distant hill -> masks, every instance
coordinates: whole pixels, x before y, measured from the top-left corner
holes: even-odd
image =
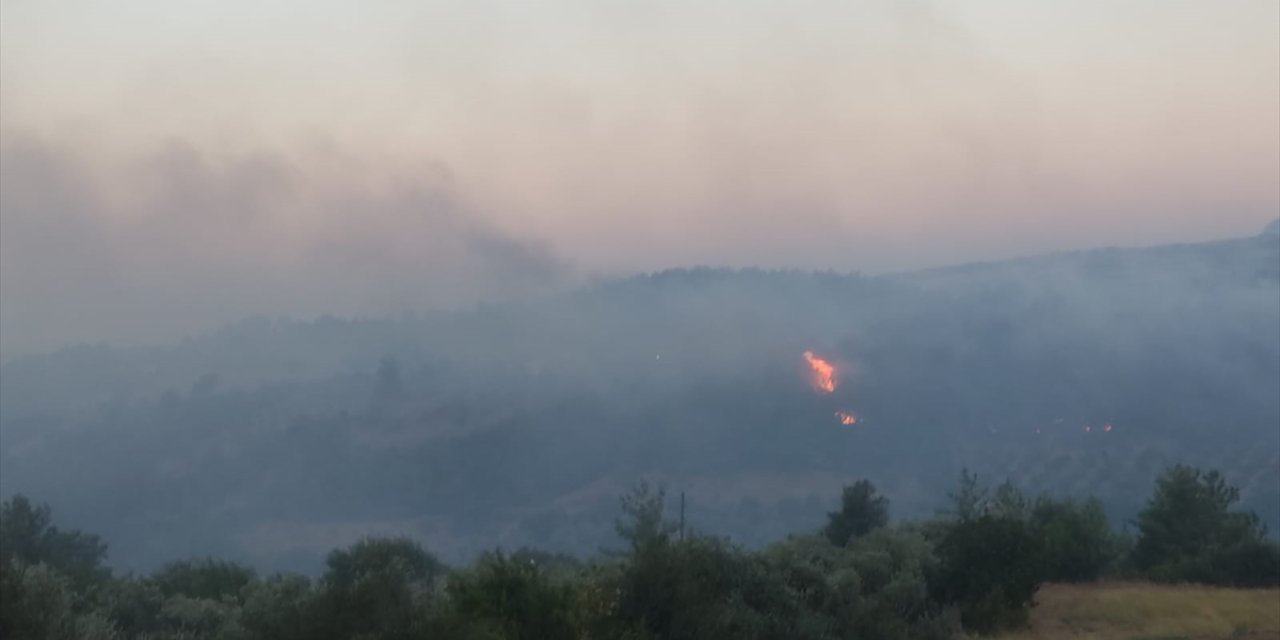
[[[1064,286],[1079,280],[1173,281],[1217,286],[1225,282],[1244,284],[1273,283],[1280,279],[1280,218],[1255,236],[1235,239],[1140,248],[1111,248],[1053,254],[996,262],[989,262],[933,269],[906,274],[905,278],[916,282],[939,286],[1008,284],[1013,282],[1041,286]]]
[[[642,476],[687,493],[693,526],[754,544],[819,523],[845,481],[869,476],[892,498],[896,515],[929,513],[963,466],[1032,491],[1100,495],[1116,520],[1133,515],[1160,468],[1175,461],[1220,467],[1275,531],[1280,522],[1280,242],[1265,234],[1242,239],[1135,249],[1104,249],[877,277],[848,274],[702,268],[672,270],[601,283],[558,298],[396,319],[287,321],[255,319],[171,346],[137,349],[83,347],[12,361],[0,369],[0,476],[5,494],[18,491],[55,504],[70,524],[105,534],[122,567],[205,553],[250,559],[260,566],[314,568],[316,555],[369,532],[406,532],[453,559],[496,545],[587,552],[611,540],[617,495]],[[827,394],[811,386],[805,350],[835,364],[837,387]],[[841,425],[838,410],[858,416],[854,425]]]

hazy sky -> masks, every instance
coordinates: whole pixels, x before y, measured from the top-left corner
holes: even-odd
[[[674,1],[489,2],[164,0],[3,0],[0,14],[0,351],[12,352],[82,340],[152,341],[206,328],[253,313],[370,315],[533,292],[596,275],[697,264],[783,266],[878,272],[1063,249],[1204,239],[1255,233],[1280,210],[1280,8],[1275,0],[838,2]]]

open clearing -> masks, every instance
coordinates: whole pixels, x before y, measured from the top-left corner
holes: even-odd
[[[1142,583],[1107,583],[1091,585],[1044,585],[1038,594],[1029,629],[1000,636],[1000,640],[1048,640],[1071,639],[1121,640],[1206,640],[1215,639],[1280,640],[1280,589],[1229,589],[1190,585],[1157,585]]]

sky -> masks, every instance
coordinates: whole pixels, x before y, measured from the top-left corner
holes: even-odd
[[[179,338],[254,314],[372,316],[542,294],[596,278],[691,265],[787,267],[880,273],[1063,250],[1201,240],[1254,234],[1280,213],[1280,4],[1273,0],[885,1],[489,1],[5,0],[0,5],[0,355],[84,342],[145,343]]]

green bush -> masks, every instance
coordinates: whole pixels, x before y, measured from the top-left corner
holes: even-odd
[[[111,640],[120,636],[114,627],[101,613],[94,611],[83,611],[81,594],[76,592],[74,581],[45,564],[27,565],[18,560],[0,560],[0,638],[28,638],[48,640]]]
[[[1178,465],[1169,469],[1158,479],[1153,494],[1137,519],[1138,535],[1131,554],[1131,563],[1139,572],[1153,580],[1168,582],[1188,581],[1222,585],[1257,586],[1280,584],[1280,553],[1274,542],[1268,541],[1256,515],[1251,512],[1231,511],[1232,506],[1239,500],[1239,491],[1217,472]]]
[[[888,522],[888,499],[878,495],[874,484],[867,480],[859,480],[853,485],[844,487],[841,496],[841,507],[839,511],[829,513],[824,533],[833,545],[844,546],[851,539],[865,535],[875,529],[885,526]]]
[[[456,626],[467,628],[479,627],[508,640],[571,640],[578,635],[577,605],[574,587],[566,581],[551,579],[532,558],[494,553],[484,555],[469,569],[457,572],[450,576],[446,590],[449,599],[450,613],[465,622]]]
[[[28,565],[44,564],[73,582],[77,588],[87,590],[103,582],[110,576],[110,571],[103,565],[108,547],[97,536],[76,530],[64,531],[52,525],[51,510],[47,505],[34,506],[26,496],[19,494],[0,504],[0,558],[9,559]]]
[[[929,578],[938,568],[931,544],[917,527],[882,528],[854,541],[846,548],[834,547],[825,536],[795,536],[770,546],[759,555],[770,569],[771,581],[785,589],[794,608],[793,619],[794,637],[817,638],[841,637],[898,639],[947,638],[956,630],[956,624],[947,620],[944,609],[930,595]]]
[[[166,597],[179,595],[197,599],[221,600],[228,597],[240,602],[242,590],[256,580],[256,573],[250,568],[231,562],[217,560],[210,558],[199,562],[185,561],[173,562],[166,565],[152,576],[152,580],[161,593]]]
[[[248,637],[257,640],[302,640],[319,637],[320,632],[316,625],[322,617],[318,611],[317,593],[310,580],[303,576],[291,575],[282,575],[249,584],[242,593],[243,607],[240,622]]]
[[[113,581],[102,590],[99,599],[99,609],[128,637],[137,637],[160,632],[162,628],[161,613],[165,603],[165,598],[153,581],[148,578],[128,576]]]
[[[1029,522],[1033,535],[1042,543],[1041,580],[1055,582],[1083,582],[1096,580],[1118,560],[1122,545],[1110,527],[1101,503],[1095,499],[1079,502],[1069,499],[1061,501],[1042,496],[1030,507]]]
[[[958,609],[964,629],[984,633],[1025,625],[1042,575],[1043,547],[1026,522],[1011,517],[982,515],[977,518],[962,520],[952,525],[936,548],[940,566],[933,585],[934,595],[942,602],[955,605]]]
[[[488,553],[455,573],[410,539],[367,539],[331,553],[321,580],[283,574],[261,579],[248,567],[215,560],[174,562],[148,576],[112,577],[101,561],[105,548],[94,536],[54,528],[47,507],[35,507],[20,495],[0,508],[0,638],[187,640],[391,640],[427,638],[506,640],[605,638],[624,640],[679,640],[722,637],[748,640],[907,639],[943,640],[964,632],[986,634],[1025,624],[1041,581],[1092,581],[1115,565],[1126,540],[1112,531],[1097,500],[1027,499],[1009,482],[988,492],[966,471],[947,517],[917,524],[887,526],[887,503],[866,480],[844,489],[841,505],[822,529],[750,553],[724,539],[687,532],[666,519],[663,491],[642,485],[624,498],[617,530],[629,548],[588,561],[532,550]],[[1216,473],[1175,466],[1159,479],[1156,492],[1138,519],[1138,536],[1126,561],[1136,577],[1252,587],[1280,584],[1280,546],[1267,539],[1255,515],[1230,510],[1239,494]]]
[[[371,538],[356,543],[350,547],[332,552],[327,561],[328,569],[321,581],[322,591],[316,610],[319,637],[345,639],[366,635],[386,640],[408,639],[416,636],[424,623],[439,580],[447,570],[441,562],[415,542],[406,538],[379,539]]]

